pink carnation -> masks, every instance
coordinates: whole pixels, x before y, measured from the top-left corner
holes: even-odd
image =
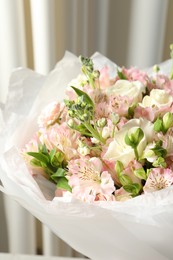
[[[122,73],[126,76],[127,80],[132,81],[139,81],[141,82],[146,86],[150,80],[148,76],[144,71],[140,71],[139,69],[133,67],[129,69],[124,68],[122,69]]]
[[[38,119],[38,123],[39,127],[47,127],[56,122],[60,116],[63,110],[64,106],[58,102],[55,101],[55,102],[50,103],[49,105],[45,107]]]

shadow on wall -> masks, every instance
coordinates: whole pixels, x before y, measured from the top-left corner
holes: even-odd
[[[7,226],[5,221],[6,217],[5,219],[4,203],[3,198],[4,195],[0,192],[0,252],[8,252],[8,245],[7,240],[8,242],[7,233]],[[13,217],[12,215],[11,217]]]

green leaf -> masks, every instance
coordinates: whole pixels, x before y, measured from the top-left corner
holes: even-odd
[[[127,119],[130,119],[134,117],[134,112],[137,105],[138,104],[136,104],[132,105],[132,106],[128,108],[128,112]]]
[[[55,155],[55,157],[59,164],[60,163],[61,164],[63,162],[64,158],[64,154],[61,152],[57,152]]]
[[[127,80],[127,77],[122,73],[123,72],[117,69],[117,73],[119,78],[123,80]]]
[[[122,173],[124,169],[123,163],[120,161],[118,160],[116,161],[115,170],[118,175],[120,175],[121,171]]]
[[[42,149],[42,153],[46,155],[48,155],[48,151],[46,146],[47,145],[43,144]]]
[[[150,150],[154,151],[155,155],[157,155],[159,157],[165,157],[167,153],[167,150],[162,147],[162,141],[161,143],[160,141],[156,143],[155,147]]]
[[[49,163],[49,159],[48,156],[45,155],[41,153],[33,152],[28,152],[27,154],[42,162],[47,165]]]
[[[94,106],[94,104],[92,100],[88,95],[88,94],[81,90],[75,87],[71,86],[78,96],[81,96],[79,97],[83,96],[88,104],[90,104],[93,108]]]
[[[131,184],[123,186],[123,187],[126,191],[130,193],[134,196],[137,196],[139,193],[141,189],[141,187],[138,183],[135,183]]]
[[[122,185],[122,186],[132,184],[132,180],[131,179],[128,175],[124,174],[120,174],[119,179],[119,180]]]
[[[57,182],[58,184],[59,178],[64,177],[65,177],[65,175],[66,171],[62,168],[58,168],[58,169],[55,173],[50,176],[50,177],[56,184]]]
[[[40,161],[34,158],[32,159],[31,159],[30,163],[32,166],[41,167],[42,167],[42,165]]]
[[[146,180],[147,178],[145,170],[142,168],[140,168],[134,171],[134,175],[140,179]]]
[[[154,130],[157,132],[159,132],[163,130],[163,124],[162,119],[158,118],[157,119],[154,123]]]
[[[88,137],[92,137],[92,135],[85,126],[81,123],[82,124],[72,126],[72,128],[70,125],[70,129],[71,128],[81,133],[81,135],[88,136]]]
[[[72,188],[69,186],[68,181],[65,177],[60,177],[57,184],[57,188],[66,190],[70,192],[72,192]]]
[[[155,167],[164,168],[168,167],[167,166],[167,165],[164,158],[160,157],[158,157],[157,160],[154,161],[152,165]]]
[[[53,160],[56,153],[56,149],[55,148],[51,150],[49,155],[50,157],[50,163],[53,164]]]

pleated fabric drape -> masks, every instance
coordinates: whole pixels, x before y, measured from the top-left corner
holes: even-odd
[[[64,55],[65,50],[69,50],[77,55],[84,55],[89,56],[98,51],[107,56],[119,65],[129,66],[133,64],[142,68],[153,65],[160,62],[164,59],[169,58],[169,45],[173,40],[172,28],[170,25],[172,20],[171,7],[173,8],[173,1],[169,0],[56,0],[0,0],[0,108],[4,104],[6,99],[9,79],[12,70],[17,67],[28,67],[42,74],[47,74]],[[46,255],[78,256],[80,255],[52,234],[47,227],[41,225],[38,221],[15,202],[8,198],[0,194],[0,251],[8,251],[12,253],[20,253],[31,254],[42,253]]]

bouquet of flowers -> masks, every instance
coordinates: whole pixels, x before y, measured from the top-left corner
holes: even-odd
[[[94,260],[117,259],[171,259],[173,252],[171,241],[173,208],[173,70],[170,60],[147,71],[141,71],[136,68],[120,68],[104,57],[97,53],[91,58],[80,57],[80,64],[77,58],[69,54],[60,62],[47,78],[26,69],[17,70],[12,75],[8,100],[0,118],[2,127],[0,141],[2,147],[0,176],[3,185],[0,189],[14,197],[17,201],[48,226],[58,235],[77,250]],[[78,75],[80,65],[82,72]]]

